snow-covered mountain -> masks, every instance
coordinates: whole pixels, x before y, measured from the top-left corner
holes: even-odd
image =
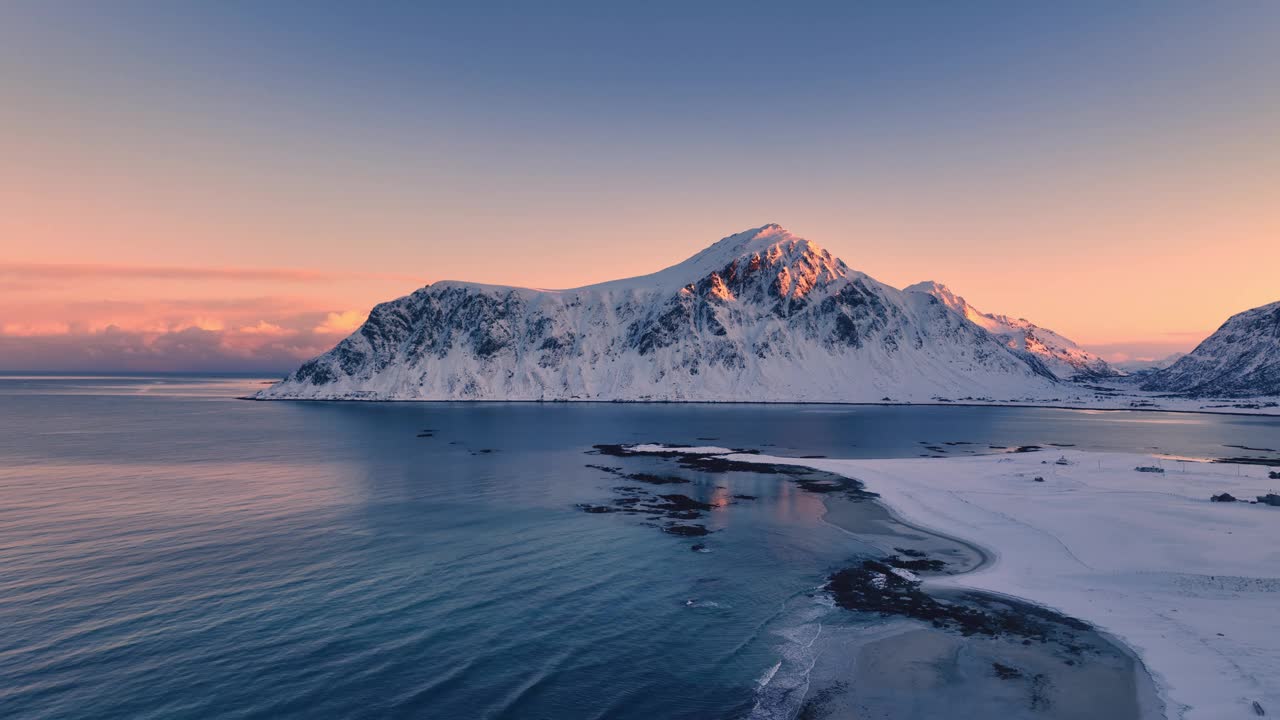
[[[1143,390],[1171,392],[1197,396],[1240,397],[1280,395],[1280,301],[1234,315],[1191,352],[1167,368],[1152,374],[1142,386]]]
[[[907,287],[904,291],[932,295],[957,314],[993,334],[1014,351],[1032,363],[1039,362],[1059,379],[1112,377],[1124,374],[1099,357],[1083,349],[1070,339],[1023,319],[979,311],[944,285],[933,281],[926,281]]]
[[[544,290],[443,281],[374,308],[364,325],[328,352],[308,362],[283,381],[260,392],[258,398],[767,401],[835,401],[928,400],[936,396],[1011,399],[1055,394],[1055,381],[1042,369],[1028,364],[984,330],[958,316],[930,295],[898,291],[854,270],[822,248],[773,224],[724,238],[686,261],[653,274],[569,290]]]

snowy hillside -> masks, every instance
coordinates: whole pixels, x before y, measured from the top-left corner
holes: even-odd
[[[1142,386],[1143,390],[1181,393],[1194,396],[1240,397],[1280,395],[1280,302],[1275,302],[1233,316],[1191,352],[1167,368],[1152,374]]]
[[[996,336],[1010,348],[1032,362],[1040,362],[1060,379],[1113,377],[1123,374],[1095,355],[1079,347],[1075,342],[1048,329],[1039,327],[1027,320],[979,311],[944,285],[930,280],[904,288],[904,292],[926,293],[935,297],[958,314]]]
[[[553,291],[442,281],[375,308],[364,325],[332,350],[304,364],[287,379],[259,393],[258,398],[771,401],[927,401],[936,396],[1014,399],[1054,395],[1058,388],[1048,371],[1026,362],[989,333],[962,318],[930,295],[898,291],[854,270],[818,246],[773,224],[724,238],[684,262],[650,275],[568,290]]]

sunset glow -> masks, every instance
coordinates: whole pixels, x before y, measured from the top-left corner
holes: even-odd
[[[728,234],[775,221],[817,242],[858,270],[898,287],[930,278],[944,282],[985,311],[1027,318],[1111,359],[1158,357],[1193,347],[1231,314],[1276,300],[1280,249],[1280,85],[1280,12],[1274,4],[1168,4],[1030,13],[1014,5],[942,11],[931,23],[887,9],[824,8],[824,29],[759,14],[682,10],[681,19],[643,8],[599,18],[531,14],[520,23],[494,24],[467,8],[400,8],[360,19],[341,5],[301,16],[232,2],[173,14],[143,2],[69,8],[19,1],[0,13],[0,369],[287,369],[355,329],[371,307],[443,278],[539,287],[570,287],[658,270]]]

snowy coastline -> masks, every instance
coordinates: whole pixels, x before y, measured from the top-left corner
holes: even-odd
[[[1280,595],[1280,509],[1246,503],[1211,503],[1210,495],[1226,492],[1249,500],[1278,486],[1263,466],[1170,462],[1141,454],[1062,453],[1068,464],[1056,465],[1057,452],[946,459],[840,460],[729,454],[728,459],[800,465],[859,479],[904,521],[981,544],[994,559],[972,573],[928,580],[929,587],[978,589],[1031,601],[1088,622],[1127,644],[1148,668],[1170,718],[1216,718],[1254,715],[1254,703],[1272,713],[1280,706],[1280,689],[1270,683],[1280,675],[1280,640],[1272,617]],[[1135,467],[1164,464],[1165,473],[1139,473]]]

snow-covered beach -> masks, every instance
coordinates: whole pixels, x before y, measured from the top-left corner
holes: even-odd
[[[1148,667],[1171,719],[1244,717],[1280,710],[1280,633],[1274,624],[1280,590],[1280,509],[1246,501],[1280,487],[1263,466],[1172,461],[1138,454],[1060,453],[1043,452],[949,459],[840,460],[731,455],[729,459],[801,465],[856,478],[905,521],[974,542],[989,551],[994,559],[975,572],[925,582],[931,587],[975,589],[1007,595],[1040,604],[1089,623],[1126,643]],[[1246,502],[1210,502],[1210,496],[1226,492]],[[1162,467],[1164,473],[1135,471],[1144,466]]]

